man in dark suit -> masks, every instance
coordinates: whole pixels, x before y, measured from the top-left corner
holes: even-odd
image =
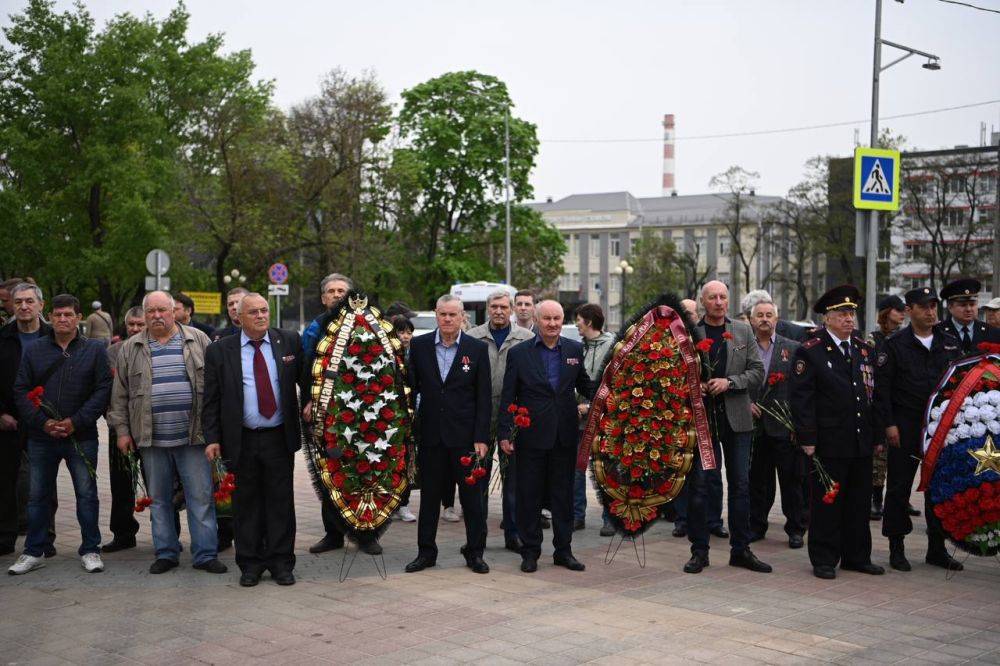
[[[868,517],[871,497],[873,448],[883,440],[872,405],[874,382],[874,348],[855,334],[856,312],[862,298],[854,285],[843,285],[826,292],[814,306],[815,313],[824,315],[825,326],[796,350],[790,393],[790,405],[797,439],[806,455],[818,457],[833,481],[841,485],[832,502],[822,500],[827,491],[816,472],[811,474],[811,495],[808,549],[815,576],[822,579],[836,578],[835,567],[875,575],[884,574],[884,568],[871,563],[871,537]]]
[[[940,331],[956,338],[960,341],[964,355],[977,353],[977,346],[982,342],[1000,342],[1000,330],[990,328],[982,321],[978,319],[978,296],[982,286],[980,280],[965,278],[951,281],[940,292],[940,298],[946,302],[948,313],[936,327]]]
[[[416,572],[435,565],[438,551],[435,541],[443,491],[450,484],[457,481],[466,530],[466,543],[462,550],[468,567],[478,574],[489,573],[489,567],[482,557],[485,546],[486,530],[482,497],[489,477],[479,478],[468,484],[473,465],[463,465],[461,460],[464,456],[483,458],[483,466],[487,455],[492,405],[490,365],[487,344],[461,332],[463,317],[463,302],[450,294],[438,299],[436,309],[437,331],[413,338],[410,346],[408,379],[412,400],[419,399],[417,416],[420,430],[420,444],[417,456],[421,492],[418,522],[418,556],[405,567],[406,572]]]
[[[205,360],[205,402],[203,416],[203,431],[207,443],[206,456],[211,460],[222,455],[237,477],[233,503],[236,561],[241,570],[240,586],[255,586],[266,568],[274,581],[281,585],[293,585],[295,522],[293,495],[293,455],[300,447],[299,403],[296,393],[296,382],[299,378],[302,352],[299,334],[269,327],[270,314],[266,298],[252,292],[244,296],[238,307],[241,330],[239,334],[227,336],[208,347]]]
[[[541,511],[547,488],[553,532],[554,564],[581,572],[586,567],[574,557],[571,548],[573,528],[573,495],[576,453],[579,440],[577,401],[577,392],[589,399],[593,396],[593,385],[584,368],[582,344],[561,336],[564,314],[561,306],[553,300],[539,302],[536,309],[536,336],[509,350],[500,403],[498,434],[501,448],[509,455],[517,452],[513,459],[516,466],[516,519],[518,531],[523,543],[521,571],[528,573],[536,571],[542,543]],[[513,416],[507,409],[512,404],[528,408],[531,426],[519,432],[512,442]]]
[[[752,541],[763,539],[768,528],[768,515],[774,502],[776,473],[781,492],[782,511],[786,520],[784,528],[789,540],[789,547],[795,549],[802,547],[807,524],[804,507],[803,483],[805,476],[804,454],[791,440],[791,431],[774,416],[787,407],[788,387],[794,355],[799,343],[777,334],[775,322],[779,321],[777,307],[773,302],[762,300],[753,307],[750,314],[750,320],[759,354],[764,367],[765,380],[762,385],[750,387],[751,409],[755,423],[755,429],[750,471],[750,524]]]

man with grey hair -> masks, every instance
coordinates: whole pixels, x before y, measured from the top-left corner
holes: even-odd
[[[309,553],[318,554],[342,548],[344,544],[344,536],[339,529],[336,518],[338,512],[328,495],[324,493],[321,499],[321,514],[325,532],[323,537],[309,548]],[[353,287],[353,282],[348,276],[335,272],[324,277],[320,284],[321,301],[327,313],[336,307]],[[317,346],[322,336],[321,323],[324,313],[314,319],[301,335],[305,373],[310,373]],[[381,553],[381,547],[375,539],[360,544],[361,549],[370,554],[375,555]],[[307,423],[311,421],[311,397],[307,394],[301,397],[304,403],[303,418]]]
[[[740,312],[746,316],[748,323],[751,318],[751,312],[754,306],[760,302],[774,303],[775,302],[767,290],[759,289],[750,291],[741,299],[740,306]],[[779,319],[776,324],[775,331],[778,335],[791,340],[799,342],[803,342],[808,336],[808,329],[783,319]]]
[[[410,399],[418,411],[420,443],[416,461],[422,479],[418,526],[418,556],[404,568],[408,574],[435,566],[438,553],[436,535],[443,489],[449,481],[457,481],[466,529],[466,543],[461,550],[470,569],[477,574],[488,574],[489,567],[483,558],[486,540],[486,528],[483,512],[483,499],[489,476],[474,476],[472,463],[465,465],[462,460],[472,457],[482,461],[487,457],[492,403],[490,362],[487,344],[461,331],[463,307],[461,300],[447,293],[438,299],[435,312],[437,324],[436,331],[412,338],[407,379],[411,390]]]
[[[488,322],[468,330],[469,336],[483,341],[487,345],[491,369],[492,385],[491,431],[495,431],[506,363],[507,353],[512,347],[522,342],[534,338],[532,332],[512,322],[511,318],[514,306],[514,299],[508,290],[501,289],[490,294],[487,299]],[[504,531],[505,547],[509,550],[520,553],[522,545],[516,528],[515,509],[516,477],[513,464],[507,464],[504,472],[502,484],[502,517],[501,526]],[[488,493],[484,493],[484,520],[487,514]]]
[[[24,513],[27,505],[27,478],[28,462],[26,458],[27,433],[21,423],[22,419],[14,395],[13,389],[21,361],[24,348],[42,336],[51,333],[51,327],[41,319],[44,303],[41,290],[35,285],[22,282],[8,287],[7,291],[15,318],[0,329],[0,555],[13,554],[18,533],[19,513]],[[49,557],[55,554],[54,533],[50,527],[49,540],[44,554]],[[24,477],[23,492],[19,497],[18,488],[21,471]]]
[[[180,545],[174,521],[173,498],[175,475],[179,476],[184,489],[194,568],[217,574],[225,573],[228,568],[217,559],[218,541],[211,466],[205,456],[205,440],[202,430],[205,356],[210,340],[199,329],[175,323],[173,298],[167,292],[155,291],[144,296],[143,303],[146,331],[128,338],[120,349],[116,363],[108,421],[117,434],[117,445],[122,454],[138,449],[146,475],[147,488],[153,501],[151,512],[153,539],[156,557],[149,569],[150,574],[162,574],[178,566]]]

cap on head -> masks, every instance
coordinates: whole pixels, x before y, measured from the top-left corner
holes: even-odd
[[[977,299],[982,287],[981,282],[973,278],[960,278],[949,283],[941,290],[940,297],[945,300],[958,302]]]
[[[921,287],[909,291],[904,295],[906,305],[910,306],[915,305],[925,305],[931,302],[939,302],[940,300],[935,290],[928,287]]]
[[[854,285],[845,284],[832,288],[821,296],[813,306],[813,311],[818,314],[824,314],[831,311],[844,309],[855,310],[858,308],[862,300],[860,292]]]
[[[94,310],[98,310],[102,307],[102,303],[99,301],[96,301],[96,300],[92,302],[92,307]]]
[[[881,310],[891,309],[899,311],[905,311],[905,305],[903,299],[896,295],[890,295],[882,298],[877,305],[877,311],[883,311]]]
[[[1000,296],[992,299],[983,306],[984,308],[992,310],[1000,310]]]

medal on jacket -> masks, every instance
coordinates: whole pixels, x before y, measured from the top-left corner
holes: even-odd
[[[462,371],[466,373],[470,371],[470,360],[468,356],[463,356],[461,360],[462,364]]]

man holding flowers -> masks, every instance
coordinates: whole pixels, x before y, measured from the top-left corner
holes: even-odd
[[[179,476],[184,489],[194,568],[217,574],[225,573],[228,568],[217,559],[217,523],[212,494],[211,468],[204,456],[205,442],[202,432],[205,354],[211,340],[197,328],[175,323],[173,298],[164,291],[152,291],[144,297],[142,306],[146,327],[145,332],[131,336],[122,344],[117,357],[111,407],[108,414],[109,424],[117,435],[117,446],[123,455],[138,449],[146,476],[147,488],[151,498],[152,535],[156,558],[149,568],[150,574],[162,574],[178,566],[180,547],[173,506],[174,477]]]
[[[28,508],[28,530],[23,553],[9,569],[9,574],[23,574],[44,565],[43,551],[48,542],[52,498],[60,462],[65,460],[72,477],[82,538],[79,551],[84,569],[90,573],[104,570],[100,554],[100,530],[98,524],[98,499],[95,473],[98,443],[96,422],[107,406],[112,380],[104,344],[84,337],[77,332],[81,314],[79,299],[67,293],[53,297],[51,315],[52,329],[25,347],[14,388],[19,416],[28,433],[28,454],[30,469],[30,490]]]

